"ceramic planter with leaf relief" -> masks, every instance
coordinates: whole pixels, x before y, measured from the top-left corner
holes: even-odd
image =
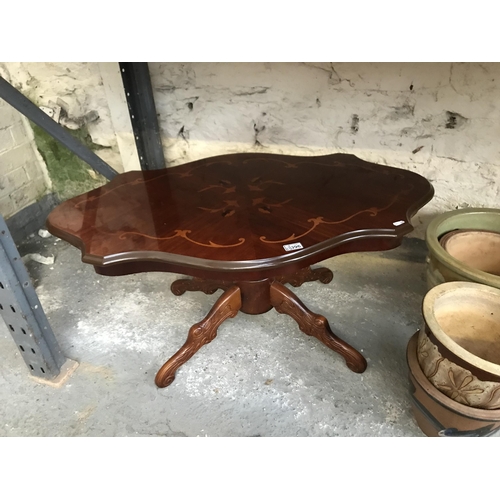
[[[445,213],[433,219],[426,230],[426,243],[429,251],[427,259],[427,282],[429,289],[441,283],[452,281],[470,281],[500,288],[500,209],[473,208],[457,210]]]
[[[471,407],[458,402],[447,396],[439,390],[428,380],[419,364],[417,357],[418,331],[409,341],[407,349],[407,359],[411,389],[410,397],[413,416],[421,430],[428,436],[433,437],[484,437],[496,434],[500,431],[500,410],[489,410]]]
[[[427,293],[423,301],[423,312],[424,324],[419,334],[417,354],[419,363],[426,377],[436,389],[458,403],[477,408],[488,409],[500,409],[500,290],[489,286],[476,283],[458,282],[451,282],[436,286]]]

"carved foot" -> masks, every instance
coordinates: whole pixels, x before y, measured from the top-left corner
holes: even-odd
[[[331,282],[333,278],[333,274],[331,270],[325,267],[321,267],[313,269],[307,267],[293,274],[281,276],[276,278],[276,280],[283,284],[289,283],[294,287],[300,287],[303,283],[313,281],[320,281],[325,284]]]
[[[173,294],[178,296],[182,295],[187,291],[201,291],[206,294],[210,295],[214,293],[219,289],[226,290],[231,286],[231,283],[222,281],[206,280],[198,278],[191,278],[187,279],[180,279],[173,282],[171,286],[171,290]]]
[[[241,297],[240,290],[237,286],[233,286],[221,295],[205,318],[200,322],[195,324],[190,328],[187,339],[183,346],[163,365],[156,375],[155,382],[157,386],[161,388],[170,385],[175,378],[175,373],[178,368],[186,362],[204,345],[212,341],[216,336],[218,327],[227,319],[236,315],[241,306]]]
[[[358,351],[334,334],[331,330],[327,320],[325,317],[311,312],[291,291],[282,284],[276,281],[271,284],[270,294],[271,296],[271,303],[278,312],[286,314],[292,317],[298,324],[300,329],[306,334],[315,337],[331,349],[343,356],[349,369],[360,374],[365,371],[367,364],[365,359]]]

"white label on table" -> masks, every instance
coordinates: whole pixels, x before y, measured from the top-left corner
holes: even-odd
[[[303,247],[301,243],[292,243],[294,244],[283,245],[283,247],[285,250],[286,251],[291,251],[296,250],[304,248]]]
[[[399,226],[405,223],[405,221],[401,220],[399,221],[397,221],[392,224],[395,226]]]

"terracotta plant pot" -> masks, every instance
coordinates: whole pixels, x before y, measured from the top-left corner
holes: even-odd
[[[418,361],[426,377],[438,390],[459,403],[477,408],[500,409],[500,290],[492,287],[476,283],[458,282],[451,282],[436,286],[427,293],[423,301],[423,310],[424,326],[420,332],[418,340]]]
[[[424,374],[418,362],[417,356],[418,332],[410,340],[407,349],[407,359],[411,389],[411,397],[412,411],[415,419],[420,428],[426,435],[431,437],[440,436],[446,437],[463,436],[478,437],[489,436],[496,433],[500,427],[500,410],[487,410],[470,407],[456,402],[445,395],[434,387]]]
[[[440,240],[441,246],[453,257],[471,268],[498,276],[500,276],[500,233],[490,231],[468,230],[457,230],[446,234]]]
[[[426,230],[426,242],[429,252],[427,259],[427,282],[429,289],[441,283],[452,281],[470,281],[500,288],[500,262],[498,250],[500,246],[500,238],[491,233],[500,233],[500,209],[462,209],[445,213],[433,219]],[[442,245],[448,245],[447,250]],[[474,234],[463,234],[473,232]]]

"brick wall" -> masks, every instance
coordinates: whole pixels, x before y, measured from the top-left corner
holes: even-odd
[[[27,206],[39,200],[50,188],[50,181],[47,174],[45,164],[36,149],[32,130],[24,117],[0,98],[0,212],[4,218],[8,218]]]

